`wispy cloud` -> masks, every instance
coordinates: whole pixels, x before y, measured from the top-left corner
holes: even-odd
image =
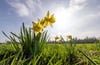
[[[18,15],[23,17],[26,16],[32,16],[32,14],[34,14],[38,8],[39,9],[41,10],[41,1],[39,0],[7,0],[7,2],[14,10]]]
[[[82,22],[80,23],[87,23],[94,22],[92,20],[100,16],[100,10],[99,12],[100,8],[99,7],[95,5],[94,4],[95,4],[94,1],[95,0],[70,0],[69,6],[70,7],[66,10],[70,12],[68,13],[73,15],[74,14],[79,14],[77,15],[79,16],[75,15],[78,19],[77,21],[81,22],[80,21]],[[93,9],[93,7],[89,7],[90,5],[94,5],[95,9],[94,7]],[[88,9],[91,9],[92,8],[92,11]],[[92,4],[89,3],[92,2]],[[96,0],[95,2],[97,2]],[[96,12],[96,10],[97,10],[97,11]],[[84,13],[84,14],[83,15],[83,13]],[[90,22],[90,20],[91,20],[91,21]]]
[[[66,10],[68,10],[72,13],[76,13],[80,10],[84,8],[86,4],[86,0],[70,0],[68,9]]]

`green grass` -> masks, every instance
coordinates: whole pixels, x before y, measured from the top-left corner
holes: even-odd
[[[36,65],[55,65],[53,64],[58,65],[70,65],[69,61],[68,63],[69,59],[68,61],[69,57],[68,52],[66,49],[66,45],[68,44],[47,44],[47,45],[40,54],[39,54],[34,58],[36,59],[32,59],[30,62],[31,65],[33,60],[36,62]],[[96,44],[76,44],[76,49],[77,49],[81,50],[83,52],[97,64],[99,65],[100,63],[99,59],[100,61],[100,50],[96,50]],[[74,54],[76,55],[72,58],[74,59],[72,63],[72,65],[76,65],[74,64],[79,65],[84,65],[82,64],[86,65],[91,64],[92,65],[92,64],[82,53],[78,52],[79,51],[77,50],[78,51]],[[0,55],[5,54],[7,53],[5,52],[11,52],[9,53],[13,52],[11,53],[17,52],[13,49],[15,48],[11,45],[13,44],[0,44]]]
[[[6,53],[7,52],[16,52],[13,46],[11,45],[13,44],[7,44],[3,43],[5,44],[0,44],[0,55],[2,55]]]

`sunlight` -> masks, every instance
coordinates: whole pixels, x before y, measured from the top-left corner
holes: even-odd
[[[73,22],[73,18],[72,20],[73,16],[72,11],[69,10],[69,9],[62,7],[57,8],[54,12],[54,15],[56,19],[56,23],[55,24],[57,29],[62,29],[59,31],[63,31],[70,30],[70,28],[74,27],[71,25],[75,24],[71,22]]]

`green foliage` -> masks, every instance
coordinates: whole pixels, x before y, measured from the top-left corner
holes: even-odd
[[[100,50],[100,40],[97,40],[96,43],[96,49],[99,50]]]
[[[12,34],[9,36],[5,33],[3,32],[4,35],[9,39],[11,44],[13,45],[13,49],[15,49],[15,50],[18,55],[14,54],[13,55],[15,55],[12,59],[11,61],[11,65],[16,65],[16,63],[20,63],[20,60],[22,63],[22,59],[23,57],[28,60],[23,64],[26,64],[27,65],[27,64],[31,59],[36,57],[37,55],[41,53],[43,48],[44,48],[45,45],[46,47],[47,33],[48,32],[39,33],[36,37],[33,30],[33,33],[31,29],[32,28],[27,29],[24,24],[23,22],[21,29],[20,27],[20,31],[19,35],[14,34],[16,33],[10,32]],[[22,56],[23,54],[22,58],[19,57],[21,52]],[[12,55],[8,55],[8,56],[12,56]],[[17,58],[17,62],[16,60]]]
[[[25,53],[24,54],[28,59],[29,56],[33,56],[41,52],[41,51],[44,47],[45,44],[46,46],[47,32],[39,33],[36,37],[34,33],[35,32],[32,32],[31,28],[27,29],[24,24],[23,22],[21,29],[20,28],[20,33],[21,34],[17,35],[12,32],[11,31],[11,35],[9,36],[3,32],[4,35],[9,39],[10,39],[10,41],[13,45],[17,52],[18,51],[23,50],[21,51]],[[21,49],[20,50],[19,43],[21,45]]]

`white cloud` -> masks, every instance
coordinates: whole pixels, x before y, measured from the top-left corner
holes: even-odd
[[[28,16],[29,14],[29,10],[24,4],[20,3],[16,3],[13,7],[14,7],[19,15],[20,16]]]
[[[36,1],[34,0],[35,1],[31,0],[26,0],[25,5],[26,3],[26,5],[29,9],[31,12],[32,13],[33,13],[37,10],[35,9],[39,9],[37,8],[41,9],[41,1],[37,0]]]
[[[90,23],[94,21],[91,21],[99,17],[100,17],[100,12],[95,12],[93,13],[86,14],[82,17],[80,17],[80,21],[83,21],[83,23]]]
[[[74,12],[78,11],[85,7],[86,3],[86,0],[70,0],[69,6],[69,10],[73,11]]]
[[[95,18],[99,16],[100,16],[100,12],[95,12],[97,13],[94,13],[87,15],[87,18]]]
[[[91,13],[83,14],[79,12],[83,11],[84,12],[85,11],[85,7],[86,7],[88,3],[88,6],[90,1],[86,0],[70,0],[69,6],[70,7],[65,10],[71,15],[71,16],[75,16],[76,20],[75,20],[78,25],[79,22],[81,27],[82,25],[83,27],[83,25],[91,23],[93,19],[94,19],[100,16],[100,12],[99,11],[97,12],[96,13],[94,9],[93,12],[94,13]],[[80,15],[76,16],[78,14],[80,13]],[[81,15],[83,16],[80,16]],[[80,22],[81,22],[82,23],[80,23]],[[75,15],[74,15],[74,14],[75,14]]]
[[[18,12],[18,15],[23,17],[26,16],[32,16],[34,12],[35,14],[36,10],[36,9],[40,8],[38,9],[41,9],[41,1],[39,0],[34,1],[36,0],[7,0],[7,3],[13,7],[16,12],[17,14]]]

